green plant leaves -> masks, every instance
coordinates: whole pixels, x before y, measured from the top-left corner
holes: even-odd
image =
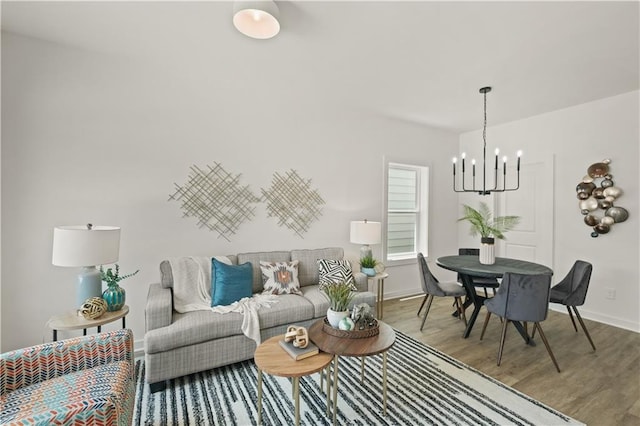
[[[486,203],[482,202],[477,210],[468,205],[464,204],[464,216],[458,219],[458,221],[466,220],[471,224],[470,233],[473,237],[479,234],[482,238],[493,237],[500,239],[506,239],[504,233],[516,227],[520,220],[520,217],[511,215],[507,216],[500,216],[493,219],[490,209]]]

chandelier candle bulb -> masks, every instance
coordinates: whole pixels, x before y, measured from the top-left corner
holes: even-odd
[[[495,150],[495,170],[499,169],[498,168],[498,158],[499,150],[497,147]]]

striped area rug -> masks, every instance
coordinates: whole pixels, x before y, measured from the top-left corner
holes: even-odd
[[[388,353],[388,385],[387,416],[382,416],[381,356],[367,357],[364,384],[360,383],[360,359],[340,357],[340,375],[337,422],[341,425],[577,425],[582,424],[438,351],[397,331],[396,343]],[[257,423],[257,370],[253,361],[247,361],[172,380],[165,391],[151,394],[144,380],[144,360],[136,360],[136,401],[133,425],[249,425]],[[293,405],[291,383],[288,379],[265,374],[263,385],[263,424],[268,425],[293,425]],[[326,417],[326,396],[320,388],[320,375],[314,375],[300,379],[301,425],[329,425],[331,420]]]

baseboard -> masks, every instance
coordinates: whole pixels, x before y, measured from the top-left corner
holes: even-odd
[[[415,288],[413,289],[404,289],[401,291],[385,292],[384,299],[387,300],[397,299],[412,296],[423,294],[422,295],[425,293],[419,288]]]
[[[583,318],[620,328],[635,332],[640,334],[640,324],[614,317],[583,309],[582,307],[579,307],[579,313]],[[568,315],[566,307],[562,305],[550,304],[550,310],[551,310]]]

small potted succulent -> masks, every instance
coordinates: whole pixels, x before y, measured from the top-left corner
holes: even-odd
[[[329,300],[329,308],[327,311],[327,319],[333,328],[338,328],[340,321],[344,318],[349,316],[349,306],[354,296],[351,284],[344,282],[337,282],[325,285],[322,290],[326,295]]]
[[[103,292],[102,297],[107,302],[107,311],[118,311],[124,306],[126,298],[126,293],[124,289],[117,284],[124,279],[134,276],[140,271],[138,270],[130,274],[120,275],[119,270],[119,265],[115,263],[115,273],[113,268],[109,268],[105,271],[102,265],[100,268],[101,279],[107,284],[107,289]]]
[[[480,255],[479,259],[480,263],[487,264],[495,263],[494,238],[501,239],[506,239],[504,233],[513,229],[520,221],[520,216],[501,216],[492,218],[492,214],[487,204],[481,201],[478,211],[464,203],[464,216],[457,221],[467,220],[471,225],[469,233],[473,236],[480,234],[481,238]]]
[[[364,257],[360,259],[361,272],[370,277],[376,276],[376,272],[375,267],[378,265],[378,261],[375,259],[370,255]]]

